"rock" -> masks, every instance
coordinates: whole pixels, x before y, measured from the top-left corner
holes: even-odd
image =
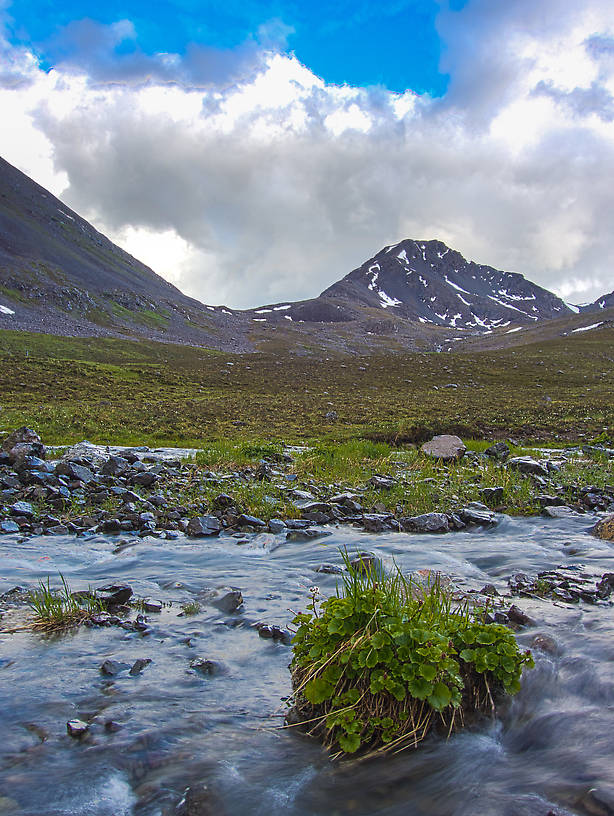
[[[84,736],[88,732],[89,728],[88,724],[83,721],[79,719],[74,719],[66,723],[67,731],[70,736],[74,738],[80,738]]]
[[[533,637],[531,644],[531,648],[535,649],[547,654],[556,655],[560,653],[560,648],[554,639],[548,635],[538,634]]]
[[[271,533],[276,534],[281,532],[287,528],[285,522],[280,519],[270,519],[268,523],[268,528]]]
[[[99,471],[103,475],[117,476],[124,473],[129,469],[130,465],[127,459],[119,456],[111,456],[102,466]]]
[[[63,460],[72,461],[87,460],[95,470],[100,468],[108,458],[108,454],[104,453],[99,447],[85,440],[81,442],[77,443],[66,450],[62,457]]]
[[[325,420],[328,422],[334,422],[338,419],[338,415],[336,411],[333,410],[329,411],[325,414]]]
[[[34,456],[44,459],[46,453],[45,448],[39,435],[33,430],[24,426],[10,433],[3,441],[1,448],[8,456],[9,463],[18,465],[25,457]]]
[[[466,447],[459,437],[452,435],[438,435],[428,442],[423,444],[421,450],[430,457],[446,461],[451,461],[462,458],[466,451]]]
[[[137,473],[131,480],[132,484],[148,487],[152,486],[159,478],[156,474],[150,471],[143,471],[145,472]]]
[[[258,631],[258,633],[261,638],[270,639],[286,644],[290,644],[293,636],[291,632],[276,625],[271,625],[263,623],[259,623],[254,626]]]
[[[76,481],[80,481],[87,484],[93,481],[95,477],[94,476],[93,471],[86,467],[71,461],[60,460],[56,465],[55,470],[56,475],[61,475],[66,476],[72,480]]]
[[[9,506],[9,510],[13,516],[26,518],[31,519],[34,515],[34,511],[32,506],[29,502],[21,501],[16,501],[13,505]]]
[[[562,505],[558,505],[552,506],[548,505],[543,507],[542,514],[552,518],[581,518],[582,515],[570,507]]]
[[[595,536],[603,540],[614,541],[614,513],[600,520],[591,528],[590,532]]]
[[[158,613],[162,612],[163,604],[161,601],[147,598],[143,602],[143,608],[145,612],[152,613]]]
[[[227,494],[221,493],[216,496],[213,500],[212,505],[215,509],[222,510],[226,510],[231,507],[234,507],[236,503],[235,499],[231,496]]]
[[[521,627],[532,625],[536,622],[516,606],[512,605],[507,611],[508,618],[511,623]]]
[[[148,665],[152,663],[152,659],[148,658],[137,658],[128,672],[132,676],[136,676],[140,674]]]
[[[218,595],[211,601],[212,605],[221,611],[226,613],[230,613],[235,611],[243,604],[244,600],[241,591],[238,589],[231,588],[227,590],[220,590]]]
[[[505,460],[509,457],[510,449],[505,442],[500,441],[492,445],[483,452],[491,458],[501,461]]]
[[[411,517],[401,518],[400,523],[403,530],[407,532],[430,533],[449,532],[449,520],[446,514],[433,512]]]
[[[110,676],[114,676],[125,670],[127,670],[130,668],[128,664],[111,659],[106,659],[100,667],[100,671],[103,675]]]
[[[480,491],[481,495],[485,502],[489,502],[493,504],[498,504],[503,501],[504,495],[504,488],[500,486],[495,487],[490,487],[484,488]]]
[[[367,484],[377,489],[382,490],[389,490],[393,488],[397,481],[389,477],[384,477],[377,475],[375,475],[368,480]]]
[[[214,661],[200,657],[197,657],[190,660],[190,668],[191,668],[203,675],[212,676],[222,673],[223,668],[221,664],[215,661]]]
[[[386,531],[390,529],[390,521],[392,517],[390,514],[381,514],[363,514],[361,518],[361,522],[364,528],[368,532],[377,533]]]
[[[507,461],[507,466],[522,473],[546,477],[550,474],[547,467],[536,460],[528,456],[524,456],[522,457],[515,457]]]
[[[597,584],[596,588],[599,599],[608,599],[614,590],[614,573],[604,573],[601,579]]]
[[[125,605],[132,597],[133,591],[129,585],[116,584],[111,584],[95,589],[95,597],[100,600],[108,607]]]
[[[266,527],[266,522],[256,517],[246,514],[241,514],[237,520],[238,525],[241,526]]]
[[[459,510],[459,515],[462,521],[466,524],[471,524],[483,526],[493,526],[497,524],[497,519],[495,514],[487,510],[477,509],[473,507],[466,507]]]
[[[499,592],[493,584],[487,584],[479,591],[480,594],[492,597],[495,597],[499,595]]]
[[[330,536],[332,533],[328,531],[324,531],[311,529],[305,529],[303,530],[289,530],[286,534],[286,540],[292,542],[303,542],[313,540],[324,537]]]
[[[191,537],[197,537],[218,536],[221,530],[221,524],[218,518],[210,515],[210,516],[193,517],[188,523],[186,534]]]
[[[212,794],[207,785],[201,784],[186,788],[182,800],[177,806],[176,812],[177,816],[225,816],[226,812],[221,806],[217,798]]]
[[[325,563],[318,566],[315,570],[316,573],[333,574],[340,575],[338,574],[343,574],[344,570],[341,566]]]
[[[384,570],[382,561],[374,553],[366,552],[357,552],[349,562],[349,567],[356,572],[370,573],[375,572],[379,574],[383,574]]]
[[[0,521],[0,533],[7,534],[20,532],[20,526],[15,522],[11,520],[7,519],[7,520]]]

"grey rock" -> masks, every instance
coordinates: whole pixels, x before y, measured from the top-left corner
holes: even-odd
[[[7,520],[0,521],[0,533],[7,534],[16,533],[20,531],[19,525],[15,522],[9,519],[5,519]]]
[[[407,532],[430,533],[441,533],[449,531],[449,520],[446,514],[433,512],[400,519],[400,523],[403,530]]]
[[[259,636],[265,639],[269,639],[286,644],[291,643],[293,636],[291,632],[277,625],[272,625],[263,623],[259,623],[254,626],[258,631]]]
[[[5,437],[1,446],[1,450],[7,454],[9,463],[18,465],[25,458],[29,456],[34,456],[44,459],[46,452],[40,436],[33,430],[25,426],[23,426]]]
[[[144,471],[134,476],[131,480],[133,484],[148,487],[152,485],[157,481],[159,477],[154,473],[150,471]]]
[[[140,674],[148,665],[152,663],[152,658],[137,658],[129,670],[129,674],[132,676],[136,676]]]
[[[333,574],[338,575],[344,572],[343,568],[337,565],[325,563],[318,566],[315,570],[316,573]]]
[[[286,540],[292,542],[304,542],[314,540],[320,538],[330,536],[332,532],[312,529],[305,529],[303,530],[289,530],[286,534]]]
[[[211,601],[212,605],[221,611],[226,613],[230,613],[235,611],[243,604],[244,600],[241,591],[238,589],[231,588],[226,590],[219,590],[217,596]]]
[[[152,613],[158,613],[162,612],[163,604],[161,601],[148,598],[143,601],[143,608],[145,612]]]
[[[216,661],[211,660],[200,657],[197,657],[190,660],[190,667],[202,675],[213,676],[222,673],[223,669],[222,665]]]
[[[536,460],[528,456],[522,457],[515,457],[507,461],[507,466],[520,472],[526,474],[534,475],[546,477],[550,474],[547,467]]]
[[[126,604],[132,596],[133,592],[132,588],[128,585],[116,584],[111,584],[95,589],[95,596],[107,606],[118,606]]]
[[[240,526],[266,527],[266,522],[256,517],[246,514],[242,514],[238,517],[237,521]]]
[[[430,457],[446,461],[451,461],[462,458],[466,451],[466,447],[459,437],[452,435],[438,435],[428,442],[422,445],[421,450]]]
[[[12,515],[17,516],[28,518],[31,519],[34,515],[34,511],[32,505],[28,502],[22,501],[18,501],[9,507],[9,509]]]
[[[500,441],[492,445],[483,452],[488,456],[497,460],[502,461],[506,460],[509,456],[510,452],[509,446],[504,442]]]
[[[485,509],[484,510],[471,507],[464,507],[459,512],[459,516],[465,524],[470,524],[484,526],[493,526],[497,524],[497,518],[495,514]]]
[[[582,515],[570,507],[563,505],[553,505],[555,506],[545,505],[542,511],[543,515],[553,518],[563,519],[564,518],[581,518]]]
[[[102,466],[99,471],[103,475],[107,475],[116,476],[124,473],[129,469],[130,465],[127,459],[119,456],[111,456]]]
[[[186,532],[189,537],[199,537],[218,536],[221,530],[221,524],[218,518],[210,515],[210,516],[193,517],[188,523]]]
[[[86,485],[94,480],[94,474],[90,469],[74,462],[62,460],[56,464],[55,469],[56,475],[61,475],[66,476],[72,480],[84,482]]]
[[[74,719],[66,723],[67,731],[70,736],[74,738],[80,738],[84,736],[88,732],[89,728],[88,724],[83,721],[79,719]]]
[[[480,492],[482,497],[486,502],[490,502],[494,504],[498,503],[502,501],[504,496],[504,488],[499,486],[495,487],[491,487],[483,488]]]
[[[129,664],[111,659],[106,659],[100,667],[100,671],[103,675],[110,676],[114,676],[130,668]]]
[[[270,519],[268,523],[268,528],[271,533],[276,534],[281,532],[287,528],[285,522],[280,519]]]

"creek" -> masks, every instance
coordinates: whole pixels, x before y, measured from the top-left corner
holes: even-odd
[[[368,534],[346,527],[333,528],[330,536],[298,544],[270,534],[197,540],[144,538],[117,553],[117,536],[0,537],[0,594],[17,585],[31,587],[48,576],[58,585],[60,572],[74,591],[115,581],[130,584],[136,596],[156,598],[165,604],[160,614],[148,614],[148,632],[130,632],[118,627],[81,627],[62,634],[46,635],[32,631],[0,632],[0,815],[5,816],[169,816],[176,813],[185,788],[208,785],[207,803],[189,813],[309,816],[538,816],[574,814],[605,816],[614,813],[614,618],[611,605],[567,604],[533,598],[513,599],[536,623],[516,634],[522,648],[530,647],[536,635],[552,637],[557,648],[535,652],[536,668],[525,673],[521,692],[491,720],[448,739],[429,738],[419,750],[359,763],[332,762],[316,742],[283,726],[284,698],[290,694],[291,646],[259,636],[255,622],[288,626],[295,612],[307,608],[310,587],[317,584],[324,595],[334,592],[338,576],[314,572],[321,563],[342,564],[340,550],[370,551],[407,572],[426,568],[450,575],[463,591],[492,583],[504,594],[510,574],[521,571],[531,574],[561,565],[583,565],[591,575],[613,570],[613,545],[588,534],[594,516],[565,519],[501,517],[497,528],[435,536],[395,533]],[[240,587],[245,606],[226,615],[202,600],[208,587]],[[108,658],[131,665],[139,657],[153,661],[138,675],[103,676],[99,667]],[[78,740],[67,735],[66,722],[76,717],[91,723],[88,739]],[[196,656],[220,663],[220,673],[205,676],[189,666]],[[182,604],[200,600],[199,614],[180,617]]]

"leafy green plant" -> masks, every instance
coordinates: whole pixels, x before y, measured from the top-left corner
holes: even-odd
[[[37,588],[30,592],[29,605],[34,610],[35,616],[34,624],[36,628],[49,629],[62,629],[82,623],[92,615],[103,610],[104,605],[90,593],[75,597],[71,591],[63,575],[60,575],[62,586],[59,591],[51,588],[49,575],[46,581],[40,580]]]
[[[449,734],[471,715],[493,710],[498,697],[519,691],[522,668],[534,666],[530,652],[520,652],[512,632],[504,626],[483,622],[483,612],[472,613],[467,605],[456,606],[438,578],[424,585],[406,578],[397,568],[390,576],[365,564],[357,571],[344,554],[347,569],[336,595],[318,604],[314,595],[310,611],[296,615],[291,669],[293,682],[292,721],[302,725],[340,755],[364,751],[394,751],[417,745],[434,729],[443,728]]]

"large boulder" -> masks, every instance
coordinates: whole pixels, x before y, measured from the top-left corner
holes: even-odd
[[[614,514],[607,516],[596,523],[591,530],[592,534],[599,538],[610,541],[614,541]]]
[[[431,457],[446,461],[452,461],[462,458],[466,451],[466,447],[459,437],[452,435],[438,435],[428,442],[424,443],[421,448],[424,453]]]
[[[1,450],[8,454],[9,462],[17,467],[28,457],[37,457],[44,460],[46,452],[45,448],[39,435],[33,430],[24,425],[7,436],[2,443]]]

